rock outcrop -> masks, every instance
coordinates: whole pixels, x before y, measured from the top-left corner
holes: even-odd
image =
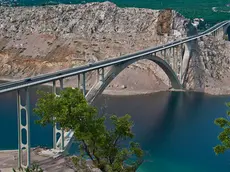
[[[190,34],[192,29],[188,27],[189,20],[188,20],[178,13],[170,9],[164,10],[157,10],[133,8],[119,8],[114,4],[106,1],[102,3],[93,3],[74,5],[62,5],[35,7],[0,7],[0,77],[16,79],[32,76],[81,65],[109,58],[113,58],[147,48],[162,44],[185,37]],[[198,57],[202,65],[202,71],[195,75],[188,75],[186,84],[187,88],[193,89],[210,87],[211,83],[210,80],[223,82],[222,76],[228,71],[228,53],[222,49],[228,44],[224,41],[215,41],[211,36],[197,42]],[[168,82],[167,77],[161,69],[156,65],[147,61],[141,61],[132,65],[119,76],[109,87],[112,89],[153,90],[161,88],[168,88]],[[189,73],[197,72],[196,58],[192,58],[190,61]],[[192,70],[194,65],[196,66],[196,70]],[[220,63],[218,70],[216,65]],[[93,85],[89,81],[88,86]],[[123,84],[127,87],[123,89]],[[93,74],[87,77],[92,77]]]
[[[170,9],[165,9],[167,10],[163,10],[159,12],[159,14],[157,22],[157,34],[159,35],[170,34],[172,22],[173,17],[172,19],[173,11]]]
[[[192,57],[190,60],[188,74],[186,82],[186,88],[193,90],[202,91],[212,94],[230,94],[229,84],[230,70],[229,64],[230,66],[230,42],[222,39],[215,38],[212,36],[208,36],[196,42],[196,45],[194,49]]]

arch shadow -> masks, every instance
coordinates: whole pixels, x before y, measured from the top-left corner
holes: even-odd
[[[182,87],[182,86],[176,74],[167,62],[158,56],[148,55],[149,56],[144,56],[137,59],[134,59],[124,63],[117,65],[112,66],[112,68],[106,73],[104,78],[104,82],[100,81],[97,82],[88,92],[86,96],[86,100],[90,103],[92,103],[95,98],[105,90],[105,89],[119,74],[121,72],[127,67],[132,64],[140,60],[146,59],[152,61],[162,68],[162,69],[166,74],[171,82],[172,87],[175,89],[181,89]]]

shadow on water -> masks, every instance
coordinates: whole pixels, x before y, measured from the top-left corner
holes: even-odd
[[[145,133],[150,137],[146,137],[146,138],[143,145],[145,149],[150,149],[148,148],[149,146],[152,147],[149,145],[149,141],[154,140],[155,140],[154,146],[154,150],[157,150],[162,143],[165,139],[170,133],[173,129],[174,128],[174,124],[176,113],[177,110],[180,102],[181,94],[175,93],[176,92],[172,92],[168,94],[166,100],[167,100],[164,105],[164,109],[158,114],[156,115],[162,116],[161,120],[157,121],[152,121],[151,118],[147,121],[149,122],[156,123],[153,128],[148,131],[150,133]],[[154,116],[155,111],[152,111],[152,115]]]
[[[167,138],[174,129],[175,124],[177,120],[180,120],[180,118],[188,118],[188,116],[180,116],[183,114],[182,111],[189,111],[189,107],[191,106],[195,107],[194,112],[199,106],[203,100],[203,94],[192,96],[192,93],[174,92],[160,92],[153,95],[132,96],[126,97],[120,97],[116,96],[112,97],[101,96],[95,101],[95,106],[99,107],[99,111],[102,113],[111,114],[116,114],[119,116],[129,113],[132,117],[133,122],[134,121],[135,125],[133,129],[136,134],[137,140],[141,140],[144,149],[149,149],[149,142],[154,140],[154,150],[158,150],[158,148],[162,146],[162,142]],[[191,114],[191,118],[195,118],[195,115]],[[185,103],[186,99],[189,102]]]
[[[206,95],[202,93],[186,92],[161,92],[150,95],[134,96],[124,97],[114,96],[110,97],[106,96],[101,96],[96,100],[95,104],[101,112],[108,114],[116,114],[120,116],[127,113],[131,115],[135,125],[134,126],[133,130],[136,135],[136,140],[141,143],[141,145],[146,152],[146,162],[140,167],[139,171],[150,171],[173,172],[190,172],[194,171],[205,172],[216,172],[220,166],[224,169],[230,168],[230,161],[227,160],[227,155],[216,156],[211,148],[218,143],[217,136],[221,130],[213,123],[214,119],[225,114],[226,107],[225,109],[224,103],[230,100],[226,97],[214,97]]]

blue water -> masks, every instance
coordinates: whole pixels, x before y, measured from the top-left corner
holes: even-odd
[[[227,109],[223,103],[230,101],[229,96],[210,96],[199,93],[159,92],[151,95],[123,97],[117,96],[100,96],[94,104],[100,109],[100,113],[123,115],[127,113],[131,114],[135,124],[133,129],[136,134],[136,140],[140,142],[146,153],[145,162],[139,169],[138,172],[150,172],[154,171],[161,172],[211,172],[226,171],[230,169],[230,161],[228,151],[225,155],[216,156],[213,151],[212,147],[219,143],[217,139],[217,134],[221,131],[213,122],[215,118],[225,115]],[[15,93],[8,93],[4,95],[0,95],[0,126],[1,136],[0,149],[13,149],[17,148],[17,129],[16,106],[16,100]],[[52,143],[52,131],[50,126],[43,128],[33,123],[34,117],[31,120],[31,142],[32,146],[44,146],[51,147]],[[35,91],[32,91],[32,103],[34,104],[36,100],[36,96]]]
[[[230,2],[229,0],[173,0],[160,0],[162,1],[156,0],[109,0],[112,2],[116,4],[121,7],[136,7],[141,8],[160,9],[171,8],[178,11],[186,17],[189,18],[204,18],[207,23],[209,24],[213,24],[220,21],[225,20],[229,20],[230,16],[230,7],[225,6]],[[93,2],[102,2],[106,0],[0,0],[0,5],[7,5],[32,6],[34,5],[39,6],[44,5],[65,4],[75,4]],[[212,8],[215,7],[220,11],[227,11],[225,12],[213,12]]]
[[[0,150],[4,150],[6,149],[10,150],[12,149],[16,149],[18,144],[17,142],[18,138],[17,127],[17,115],[16,92],[10,92],[12,93],[8,93],[2,94],[0,96],[0,131],[1,135],[0,146]],[[52,143],[52,128],[51,126],[41,127],[39,125],[35,125],[33,121],[37,119],[35,115],[31,115],[31,142],[32,140],[31,146],[34,147],[39,146],[39,145],[47,147],[51,147]],[[34,88],[31,92],[31,109],[35,107],[34,106],[36,102],[36,89]],[[45,90],[49,90],[47,87]],[[24,99],[23,101],[23,106],[24,104]]]

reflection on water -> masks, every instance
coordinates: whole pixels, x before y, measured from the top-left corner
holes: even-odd
[[[218,143],[217,136],[220,129],[212,123],[216,117],[225,115],[226,109],[224,103],[230,99],[227,97],[213,97],[205,95],[201,93],[169,92],[162,92],[149,95],[123,97],[119,96],[100,96],[96,101],[94,105],[98,107],[99,111],[104,114],[112,114],[123,115],[127,113],[131,115],[135,125],[133,129],[136,135],[136,140],[141,143],[142,147],[146,152],[146,162],[139,168],[139,172],[157,171],[162,172],[214,172],[219,171],[220,167],[223,171],[230,168],[230,162],[227,154],[216,157],[211,148]],[[4,95],[0,95],[0,119],[0,126],[1,136],[0,149],[13,149],[17,148],[17,129],[16,106],[16,98],[15,93],[8,93]],[[51,126],[43,128],[31,122],[31,142],[32,146],[42,145],[50,147],[52,144],[52,133]],[[34,90],[31,91],[32,96],[31,100],[34,108],[36,99],[36,95]],[[34,116],[31,118],[32,122],[35,118]]]
[[[153,171],[168,172],[192,172],[196,171],[203,172],[214,172],[219,171],[219,168],[226,170],[230,168],[230,161],[227,154],[216,157],[211,148],[218,143],[217,136],[220,130],[213,122],[215,118],[225,114],[226,110],[224,103],[229,100],[228,97],[214,97],[205,95],[201,93],[167,92],[161,92],[150,95],[138,96],[105,98],[104,96],[97,100],[96,105],[100,106],[104,100],[107,107],[105,111],[109,114],[113,113],[121,115],[128,113],[131,114],[135,124],[134,129],[137,141],[139,141],[146,152],[146,162],[140,167],[139,172]]]

